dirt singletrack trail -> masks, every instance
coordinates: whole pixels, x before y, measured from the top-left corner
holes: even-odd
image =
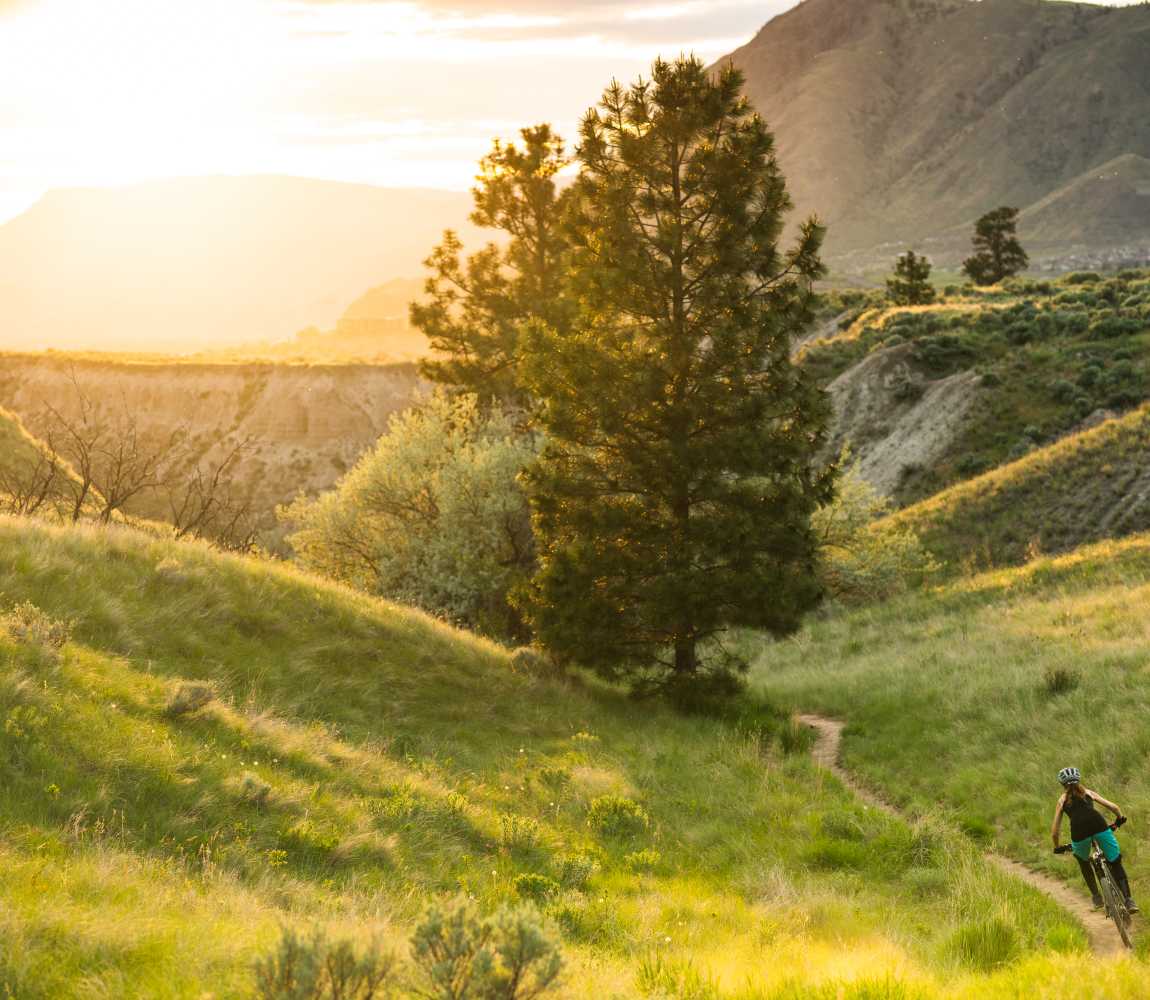
[[[1050,897],[1079,921],[1086,931],[1092,950],[1099,955],[1121,954],[1125,950],[1114,926],[1101,912],[1093,910],[1089,902],[1064,883],[1032,870],[1020,863],[1003,857],[993,852],[986,852],[986,858],[1005,872],[1022,880]],[[861,800],[870,806],[893,816],[902,816],[895,808],[858,782],[842,765],[840,759],[843,722],[809,714],[800,714],[799,721],[816,732],[816,741],[811,753],[816,764],[832,773]]]

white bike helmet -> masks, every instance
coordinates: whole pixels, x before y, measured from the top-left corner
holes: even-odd
[[[1067,786],[1081,782],[1081,773],[1079,769],[1075,767],[1067,767],[1059,771],[1058,780],[1063,786]]]

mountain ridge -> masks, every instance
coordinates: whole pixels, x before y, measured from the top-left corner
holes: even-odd
[[[829,224],[829,257],[888,244],[923,240],[969,224],[986,210],[1003,203],[1027,208],[1090,171],[1127,154],[1150,157],[1150,6],[1115,8],[1040,0],[868,0],[809,0],[768,22],[752,41],[724,58],[745,72],[747,95],[775,131],[780,162],[800,214],[817,213]],[[1088,220],[1068,220],[1068,243],[1074,243],[1075,227]],[[1091,234],[1094,243],[1111,242],[1111,233]],[[1142,233],[1150,254],[1150,227]]]

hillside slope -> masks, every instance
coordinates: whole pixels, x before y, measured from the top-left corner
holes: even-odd
[[[467,221],[471,198],[465,193],[384,188],[287,177],[211,177],[152,182],[114,189],[52,191],[25,213],[0,227],[0,349],[84,349],[186,353],[206,348],[264,340],[281,340],[308,326],[332,327],[350,302],[383,279],[421,274],[423,260],[447,227],[458,229],[467,241],[478,233]]]
[[[728,57],[747,75],[749,97],[777,133],[781,165],[801,213],[818,212],[829,224],[829,254],[938,236],[1000,204],[1030,207],[1086,173],[1125,155],[1150,156],[1150,62],[1150,9],[1141,4],[1124,8],[1035,0],[807,0],[769,22],[752,41]],[[1129,224],[1120,218],[1106,228],[1087,211],[1064,214],[1057,246],[1081,243],[1111,244],[1129,237]],[[1137,195],[1143,220],[1150,192]],[[1150,229],[1136,231],[1150,252]]]
[[[1011,280],[990,289],[948,286],[932,306],[892,307],[876,293],[855,304],[829,333],[805,343],[798,353],[802,364],[829,392],[835,413],[826,457],[834,458],[848,445],[865,479],[900,505],[918,502],[983,472],[997,468],[1068,435],[1104,413],[1123,413],[1150,399],[1150,271],[1126,270],[1105,276],[1090,272],[1072,273],[1054,281]]]
[[[103,996],[154,998],[249,995],[249,962],[271,946],[282,923],[399,945],[429,900],[467,891],[485,908],[515,898],[519,875],[541,876],[570,962],[559,996],[846,997],[912,996],[1016,996],[1015,968],[986,977],[984,956],[967,945],[989,922],[1031,979],[1056,982],[1080,956],[1081,936],[1048,902],[981,864],[970,847],[927,824],[914,829],[868,812],[837,785],[817,779],[805,754],[783,756],[769,728],[759,740],[702,718],[685,718],[578,684],[517,673],[506,652],[414,614],[299,575],[280,565],[220,556],[203,547],[146,539],[127,530],[56,529],[0,518],[0,605],[30,600],[54,618],[74,619],[73,639],[59,652],[0,635],[0,934],[0,983],[23,1000]],[[594,799],[622,795],[644,807],[650,823],[616,835],[588,821]],[[218,698],[199,712],[176,716],[167,707],[179,682],[213,683]],[[1103,966],[1099,981],[1115,987],[1137,972],[1134,966]]]
[[[1143,408],[1035,451],[1015,462],[955,486],[891,516],[885,523],[914,531],[932,553],[952,567],[989,567],[1019,564],[1039,553],[1057,554],[1103,539],[1150,531],[1150,409]]]
[[[1074,863],[1050,854],[1050,823],[1059,790],[1057,771],[1068,764],[1081,768],[1087,785],[1121,806],[1132,821],[1119,834],[1137,900],[1150,895],[1147,859],[1150,855],[1150,783],[1145,766],[1150,679],[1146,669],[1146,610],[1150,595],[1150,535],[1140,535],[1038,560],[1022,568],[996,571],[815,623],[792,642],[766,649],[754,671],[754,687],[779,703],[843,719],[845,763],[890,800],[917,813],[945,814],[975,837],[1040,870],[1062,876],[1080,893],[1086,893]],[[1150,977],[1143,978],[1139,989],[1121,996],[1147,996]],[[1146,953],[1146,929],[1138,926],[1139,950]]]

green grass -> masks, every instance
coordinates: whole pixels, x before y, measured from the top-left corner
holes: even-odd
[[[1059,788],[1056,777],[1061,766],[1079,765],[1087,784],[1122,806],[1133,819],[1120,835],[1135,888],[1150,886],[1150,783],[1144,766],[1149,747],[1150,673],[1146,608],[1150,597],[1150,536],[1137,536],[1122,542],[1107,542],[1055,559],[1040,559],[1020,569],[999,571],[814,624],[794,640],[764,648],[754,672],[754,686],[779,705],[826,713],[846,720],[844,750],[847,766],[911,813],[942,813],[948,822],[1024,861],[1079,885],[1078,869],[1050,853],[1049,826]],[[1054,682],[1067,673],[1075,683]]]
[[[910,826],[869,811],[811,765],[791,728],[770,726],[764,741],[704,718],[685,718],[578,680],[541,680],[514,673],[506,651],[432,621],[268,562],[255,562],[120,529],[61,528],[0,518],[0,605],[31,600],[50,615],[74,620],[73,638],[59,654],[0,638],[0,984],[21,998],[248,996],[251,961],[273,947],[283,923],[365,941],[375,934],[401,950],[428,901],[467,891],[485,908],[535,893],[562,939],[569,961],[560,996],[683,995],[741,997],[965,995],[1014,996],[1009,978],[985,977],[981,958],[954,945],[997,920],[1010,929],[1010,970],[1035,967],[1054,977],[1083,945],[1082,932],[1048,901],[982,863],[974,846],[929,818]],[[199,712],[173,716],[166,707],[179,682],[209,681],[219,696]]]
[[[928,382],[972,369],[982,374],[977,403],[967,424],[939,461],[928,468],[908,468],[894,498],[902,505],[917,502],[963,480],[1012,461],[1061,437],[1097,409],[1125,411],[1150,398],[1150,271],[1124,271],[1114,275],[1071,274],[1054,281],[1011,280],[989,289],[953,288],[930,307],[887,308],[878,292],[859,303],[852,296],[842,332],[804,347],[801,363],[825,386],[872,352],[905,343],[914,344],[910,359],[918,377]]]
[[[1056,554],[1105,539],[1150,530],[1150,502],[1144,497],[1150,447],[1150,409],[1144,408],[1063,440],[991,472],[959,484],[888,518],[885,524],[914,531],[929,550],[953,570],[1018,565],[1039,552]]]

